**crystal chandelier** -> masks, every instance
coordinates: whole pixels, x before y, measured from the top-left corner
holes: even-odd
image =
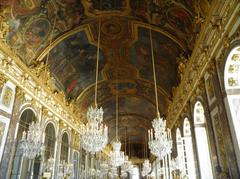
[[[129,160],[128,155],[125,155],[124,158],[124,162],[121,166],[121,177],[127,177],[127,172],[130,172],[132,170],[133,166],[131,161]],[[126,137],[127,135],[127,129],[126,127],[125,134],[125,153],[127,153],[126,147],[127,147]]]
[[[24,130],[20,144],[21,142],[20,147],[23,154],[23,156],[24,156],[30,159],[34,159],[36,157],[41,155],[41,151],[43,151],[44,147],[44,145],[42,141],[45,137],[44,129],[43,128],[39,122],[37,123],[32,122],[30,126],[29,127],[29,131],[28,129],[27,134]]]
[[[121,167],[121,177],[127,177],[127,172],[130,172],[131,171],[133,167],[132,162],[128,160],[128,156],[126,155],[125,154],[124,161],[124,162]]]
[[[150,33],[151,53],[152,58],[153,72],[154,82],[155,94],[156,106],[157,114],[157,118],[154,119],[152,123],[153,129],[150,129],[148,132],[149,140],[148,145],[149,143],[150,152],[154,155],[158,157],[159,159],[163,159],[166,156],[171,153],[172,143],[170,131],[170,129],[167,134],[166,127],[166,121],[163,120],[160,116],[160,114],[158,104],[157,86],[156,79],[155,64],[154,59],[154,55],[152,37],[152,33],[149,29]],[[154,132],[153,130],[154,128]]]
[[[117,141],[113,142],[112,147],[113,145],[113,151],[110,152],[110,161],[113,167],[116,167],[121,166],[124,162],[124,152],[120,151],[121,149],[121,143],[118,139],[118,90],[117,92],[118,88],[117,83],[116,84],[116,140]],[[117,74],[119,73],[117,72],[116,72]],[[117,82],[117,79],[116,80]]]
[[[142,174],[143,177],[148,175],[151,171],[151,165],[148,159],[144,160]]]
[[[107,126],[103,124],[103,111],[102,107],[98,108],[97,103],[97,98],[98,78],[98,70],[99,62],[100,42],[100,34],[101,20],[99,20],[98,42],[97,52],[96,67],[96,71],[95,92],[95,109],[91,106],[88,110],[87,115],[87,123],[85,126],[83,123],[80,127],[81,131],[81,138],[80,142],[82,147],[87,151],[93,154],[98,152],[104,149],[108,142],[108,130]]]
[[[88,121],[86,125],[82,124],[80,127],[81,133],[81,146],[87,151],[93,154],[104,149],[107,144],[108,140],[108,130],[107,126],[102,123],[103,119],[103,109],[101,108],[93,108],[92,106],[88,109],[87,116],[87,121]]]
[[[121,144],[118,140],[117,142],[113,142],[113,151],[110,152],[110,161],[112,166],[115,167],[121,166],[124,162],[124,152],[120,151],[121,147]]]
[[[151,153],[161,159],[167,155],[171,153],[172,145],[172,141],[170,138],[170,136],[168,132],[167,134],[166,127],[166,121],[161,118],[155,118],[152,123],[153,129],[151,129],[147,132],[149,132],[149,142],[148,142]]]
[[[149,175],[152,169],[151,170],[151,165],[148,159],[146,159],[145,159],[143,164],[142,173],[143,178],[144,177]],[[147,136],[144,136],[145,145],[144,146],[144,152],[145,158],[149,157],[148,156],[147,141],[146,143],[147,139]]]

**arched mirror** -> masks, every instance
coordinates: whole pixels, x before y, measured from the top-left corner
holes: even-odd
[[[66,163],[68,162],[68,158],[69,144],[69,140],[68,135],[65,131],[62,136],[61,149],[60,157],[60,161],[65,161]]]
[[[29,126],[32,122],[36,122],[37,120],[36,116],[32,109],[27,109],[23,111],[20,117],[19,126],[18,128],[16,142],[17,140],[13,164],[12,169],[11,177],[14,178],[16,178],[25,179],[29,177],[33,174],[33,178],[35,178],[39,177],[40,165],[40,157],[35,158],[33,167],[29,166],[31,165],[29,159],[28,159],[25,157],[23,157],[22,152],[20,148],[23,131],[28,131],[29,127]]]
[[[44,143],[45,147],[44,158],[44,172],[50,172],[53,176],[54,172],[54,166],[56,157],[55,155],[55,151],[56,135],[54,125],[52,123],[48,123],[45,129],[45,138]]]
[[[54,158],[55,146],[56,138],[54,125],[52,123],[48,123],[48,124],[45,130],[45,149],[44,160],[46,161],[51,158]]]

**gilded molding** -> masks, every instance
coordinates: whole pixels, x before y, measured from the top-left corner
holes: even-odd
[[[66,106],[66,103],[64,103],[62,98],[60,98],[51,91],[47,85],[38,78],[32,72],[14,55],[11,57],[9,49],[0,42],[0,72],[6,76],[6,78],[10,79],[20,89],[25,93],[24,97],[28,96],[31,100],[38,102],[38,104],[47,108],[50,112],[63,121],[69,126],[75,130],[80,133],[79,128],[79,121],[78,117],[73,115],[69,109],[69,106]]]
[[[217,52],[223,48],[227,44],[222,42],[226,41],[226,36],[233,27],[237,21],[237,17],[239,14],[240,5],[238,0],[233,0],[231,1],[218,2],[212,6],[209,15],[206,20],[205,24],[203,25],[202,30],[197,41],[191,57],[186,66],[186,70],[183,75],[182,80],[175,93],[173,97],[173,102],[170,104],[167,118],[169,127],[172,127],[182,112],[186,104],[190,99],[204,74],[207,69],[209,62],[213,60]],[[214,25],[210,25],[209,26],[210,22],[215,22]]]

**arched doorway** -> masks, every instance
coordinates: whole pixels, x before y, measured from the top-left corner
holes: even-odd
[[[202,102],[197,101],[195,104],[194,109],[194,127],[196,139],[197,149],[199,162],[201,178],[205,179],[205,178],[210,179],[214,178],[213,177],[212,167],[210,157],[210,150],[208,142],[206,127],[206,122],[204,113],[204,109],[201,103]]]
[[[227,58],[224,71],[224,81],[227,98],[225,98],[225,103],[227,111],[228,117],[229,122],[235,149],[235,152],[238,160],[238,166],[240,169],[240,133],[239,129],[240,123],[240,47],[238,44],[238,46],[232,49]]]
[[[38,157],[34,160],[34,164],[33,168],[31,168],[29,159],[28,159],[25,157],[23,157],[22,152],[20,149],[20,145],[22,137],[23,131],[27,132],[29,128],[29,126],[32,122],[36,122],[37,120],[36,116],[33,110],[31,109],[27,109],[23,111],[20,118],[19,125],[17,133],[17,139],[16,150],[14,158],[11,176],[13,178],[17,177],[15,178],[25,179],[30,177],[32,171],[33,169],[33,178],[38,178],[40,169],[40,157]]]
[[[184,142],[185,153],[186,159],[185,157],[186,165],[186,175],[189,177],[187,178],[195,179],[196,177],[195,166],[194,162],[193,147],[192,141],[191,128],[190,123],[187,117],[186,119],[185,117],[183,126]]]

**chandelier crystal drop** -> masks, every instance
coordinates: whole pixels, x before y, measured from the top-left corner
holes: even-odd
[[[113,151],[110,152],[110,160],[111,164],[113,167],[117,167],[121,166],[124,162],[124,152],[120,151],[121,147],[121,142],[117,141],[118,142],[113,142]]]
[[[172,146],[172,142],[171,138],[170,131],[166,131],[166,121],[161,118],[155,118],[152,123],[153,129],[150,129],[148,132],[149,140],[148,145],[149,143],[150,152],[154,155],[158,157],[160,159],[162,159],[167,155],[171,153]]]
[[[144,160],[142,174],[143,177],[148,175],[151,171],[151,165],[148,159]]]
[[[93,154],[100,151],[104,149],[108,142],[108,127],[102,123],[103,121],[103,109],[101,108],[93,108],[92,106],[88,109],[87,116],[87,123],[86,125],[82,124],[80,127],[81,131],[81,138],[80,143],[81,141],[81,146],[87,151]]]
[[[35,157],[40,156],[42,151],[44,150],[44,145],[42,139],[46,138],[45,137],[44,129],[43,128],[39,122],[37,123],[32,122],[30,126],[29,127],[29,131],[27,131],[27,134],[24,130],[20,144],[20,148],[24,156],[30,159],[34,159]]]

